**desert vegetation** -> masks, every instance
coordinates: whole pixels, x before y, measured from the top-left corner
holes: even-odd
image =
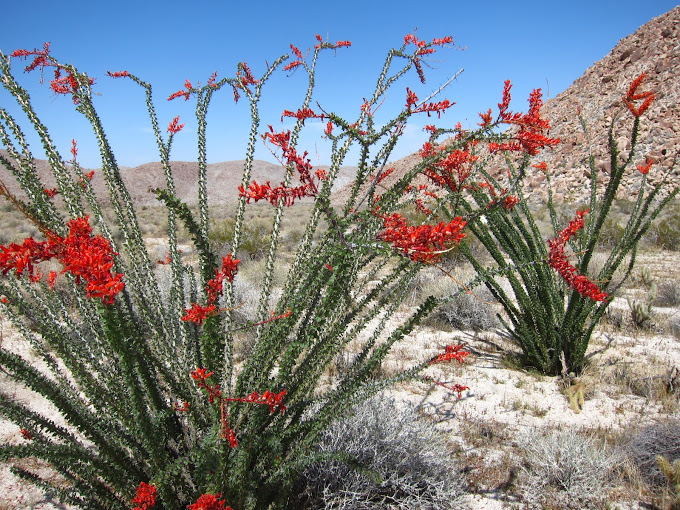
[[[654,164],[638,146],[646,111],[656,98],[641,75],[620,92],[621,109],[611,122],[609,175],[603,180],[590,156],[590,190],[583,203],[529,201],[524,180],[540,171],[551,191],[550,168],[540,155],[558,143],[542,113],[541,91],[532,92],[527,113],[511,111],[511,83],[499,88],[498,110],[480,113],[479,129],[470,132],[444,120],[451,103],[437,93],[420,100],[407,83],[413,77],[423,80],[426,57],[452,44],[449,37],[428,42],[408,34],[400,47],[389,51],[373,92],[352,120],[323,110],[323,100],[313,104],[315,70],[328,50],[339,51],[352,44],[317,39],[306,57],[295,45],[257,77],[246,63],[238,64],[235,76],[183,88],[167,99],[196,100],[197,123],[204,129],[210,98],[224,89],[247,102],[253,115],[242,182],[231,207],[209,207],[203,134],[199,141],[197,205],[184,203],[174,191],[171,147],[183,129],[177,117],[161,129],[148,82],[124,70],[110,73],[112,78],[131,80],[140,87],[157,142],[166,186],[153,189],[158,205],[136,205],[128,193],[98,117],[92,80],[79,70],[52,57],[48,48],[0,53],[1,84],[24,109],[21,121],[0,109],[2,224],[0,247],[2,463],[14,482],[6,488],[8,509],[35,487],[40,499],[65,507],[127,509],[404,508],[605,508],[642,503],[651,508],[678,508],[680,377],[680,279],[677,189],[668,179],[676,169]],[[99,139],[103,166],[92,174],[79,166],[75,140],[68,160],[59,155],[14,72],[23,58],[31,69],[56,71],[51,89],[72,99]],[[257,105],[273,73],[297,71],[310,77],[303,104],[282,114],[297,121],[291,132],[261,128]],[[416,165],[394,176],[389,155],[413,115],[437,116]],[[313,167],[297,142],[300,131],[311,122],[324,122],[324,136],[333,143],[333,160],[327,170]],[[261,137],[280,158],[287,172],[279,185],[251,180],[254,147]],[[48,189],[38,176],[22,128],[39,134],[57,186]],[[360,149],[356,174],[339,201],[330,191],[351,147]],[[404,107],[379,126],[372,115],[387,94],[403,94]],[[623,199],[617,192],[624,174],[636,176],[637,195]],[[92,179],[105,180],[107,196],[94,194]],[[624,155],[619,147],[618,129],[629,134]]]

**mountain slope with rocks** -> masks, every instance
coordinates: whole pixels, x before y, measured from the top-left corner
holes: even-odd
[[[557,199],[582,198],[582,191],[589,181],[588,155],[592,149],[599,181],[605,180],[610,168],[608,152],[608,132],[613,119],[617,118],[614,134],[623,158],[629,155],[631,118],[622,100],[633,80],[643,72],[647,75],[640,88],[645,91],[653,91],[657,98],[643,116],[635,162],[643,162],[646,157],[652,158],[654,164],[648,178],[654,181],[663,168],[669,168],[680,149],[680,5],[665,14],[653,19],[622,40],[602,59],[594,64],[564,92],[546,102],[543,112],[544,117],[550,120],[552,128],[551,136],[560,138],[561,143],[553,149],[542,153],[540,157],[547,162],[554,180]],[[632,194],[639,179],[638,172],[629,172],[620,189],[620,198]],[[578,117],[579,111],[585,120],[587,132],[583,131]],[[680,183],[680,173],[676,170],[673,177],[675,184]],[[535,176],[533,182],[534,188],[541,183],[541,176]]]

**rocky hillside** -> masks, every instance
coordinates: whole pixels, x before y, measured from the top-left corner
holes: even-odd
[[[547,162],[552,173],[558,198],[577,198],[589,181],[589,171],[586,158],[591,149],[595,157],[599,181],[605,180],[611,166],[607,155],[608,129],[615,115],[625,107],[622,98],[633,79],[643,72],[648,74],[640,90],[656,92],[657,99],[645,113],[635,162],[649,156],[655,161],[648,178],[654,179],[654,174],[672,165],[674,157],[680,150],[680,5],[667,13],[650,21],[622,40],[602,59],[592,66],[565,91],[547,102],[544,108],[544,116],[550,120],[553,127],[551,136],[560,137],[562,144],[540,155]],[[630,114],[623,110],[615,129],[615,137],[625,158],[629,152]],[[633,170],[620,189],[621,196],[632,194],[640,175]],[[536,175],[530,182],[535,190],[545,194],[541,185],[542,176]],[[584,116],[588,130],[587,136],[581,127],[577,115],[578,110]],[[677,169],[674,173],[675,183],[680,182],[680,173]]]

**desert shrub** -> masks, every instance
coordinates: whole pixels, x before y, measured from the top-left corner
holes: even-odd
[[[662,307],[675,307],[680,305],[680,282],[673,280],[665,280],[658,285],[657,290],[656,298],[654,302],[654,305]]]
[[[668,319],[668,330],[671,335],[676,339],[680,339],[680,316],[675,315]]]
[[[656,224],[651,232],[650,236],[656,246],[662,249],[673,251],[677,251],[680,250],[680,228],[677,227],[680,225],[680,212],[675,210],[672,214],[668,215]]]
[[[479,331],[487,331],[499,327],[500,323],[493,305],[493,295],[485,288],[468,293],[463,292],[439,306],[427,320],[427,324],[442,323],[456,329]]]
[[[509,292],[495,279],[485,279],[486,286],[506,312],[501,319],[506,332],[522,351],[520,362],[543,373],[557,375],[566,371],[581,372],[586,364],[585,356],[593,330],[604,314],[620,284],[611,279],[619,267],[625,267],[625,275],[631,271],[639,242],[655,219],[680,191],[676,185],[665,187],[673,167],[659,172],[662,177],[657,184],[646,180],[653,163],[636,164],[633,157],[637,148],[642,115],[654,98],[653,91],[636,93],[644,78],[644,74],[635,80],[624,97],[631,115],[630,153],[619,162],[619,147],[615,137],[624,107],[614,117],[610,127],[609,148],[612,164],[610,178],[604,187],[597,182],[594,157],[590,158],[590,199],[575,213],[554,204],[550,171],[546,162],[531,164],[527,157],[512,166],[510,176],[517,182],[535,167],[545,173],[549,194],[548,205],[552,226],[552,238],[547,245],[532,212],[519,187],[517,197],[486,215],[472,218],[466,225],[484,246],[495,263],[490,269],[462,246],[461,250],[480,274],[511,267],[516,270],[506,275],[513,292]],[[610,237],[618,234],[618,214],[610,214],[617,192],[625,173],[635,171],[642,173],[636,201],[622,222],[623,228],[617,242],[612,245]],[[479,186],[471,189],[469,198],[455,197],[455,210],[470,214],[475,208],[497,204],[501,200],[494,188]],[[594,254],[602,249],[602,237],[610,246],[604,266],[596,273],[590,266]],[[642,97],[647,98],[645,105],[638,108],[633,103]],[[586,130],[585,120],[581,117],[581,125]],[[496,181],[490,180],[492,186],[497,187]]]
[[[529,434],[520,439],[520,445],[524,458],[520,480],[520,488],[523,500],[533,508],[557,507],[566,509],[603,508],[607,500],[606,490],[611,486],[613,471],[618,464],[620,457],[592,439],[570,430],[564,430]]]
[[[372,509],[447,509],[460,507],[459,497],[463,491],[463,479],[454,467],[444,439],[431,425],[423,421],[412,406],[397,403],[393,398],[379,396],[356,406],[341,420],[331,426],[324,434],[318,446],[319,456],[330,458],[307,468],[301,479],[302,508],[367,510]]]
[[[659,467],[656,459],[659,454],[672,463],[680,458],[680,420],[675,418],[657,422],[635,431],[629,441],[625,444],[624,451],[637,467],[644,480],[652,486],[658,488],[663,488],[667,486],[668,479],[664,476]]]
[[[611,216],[606,218],[605,222],[604,222],[600,236],[600,248],[614,248],[623,235],[625,229],[618,218]]]

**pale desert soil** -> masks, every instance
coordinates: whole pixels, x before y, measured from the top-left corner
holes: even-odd
[[[575,429],[587,432],[615,435],[664,417],[678,414],[678,400],[651,399],[634,393],[616,377],[624,369],[634,377],[662,376],[674,367],[680,368],[680,339],[659,326],[648,330],[636,330],[630,327],[619,328],[603,323],[591,340],[591,351],[604,350],[593,357],[593,362],[582,378],[586,386],[584,409],[578,415],[570,407],[560,378],[542,376],[510,368],[503,362],[502,349],[509,348],[500,337],[490,332],[479,333],[459,331],[452,332],[423,328],[400,344],[387,362],[385,370],[397,370],[416,360],[435,355],[446,345],[466,342],[472,354],[464,365],[450,364],[432,366],[427,373],[440,381],[468,386],[461,399],[443,388],[421,382],[402,384],[387,391],[399,400],[417,404],[427,418],[447,437],[458,463],[467,461],[469,476],[482,491],[465,497],[465,503],[472,509],[520,508],[521,504],[497,488],[508,475],[508,466],[519,436],[547,429]],[[28,486],[10,473],[7,464],[0,467],[0,509],[69,509],[40,490]],[[649,267],[656,281],[680,280],[680,253],[658,252],[639,257],[637,268]],[[54,415],[48,403],[28,390],[11,383],[5,374],[0,371],[0,385],[4,391],[42,411]],[[28,357],[32,356],[29,348],[3,319],[0,325],[2,346]],[[0,441],[14,443],[24,442],[17,426],[0,420]],[[678,308],[655,308],[657,324],[665,324],[680,313]],[[636,496],[623,488],[624,497],[614,503],[614,508],[636,508]],[[636,294],[636,289],[629,289],[611,305],[625,312],[629,309],[624,296]]]

